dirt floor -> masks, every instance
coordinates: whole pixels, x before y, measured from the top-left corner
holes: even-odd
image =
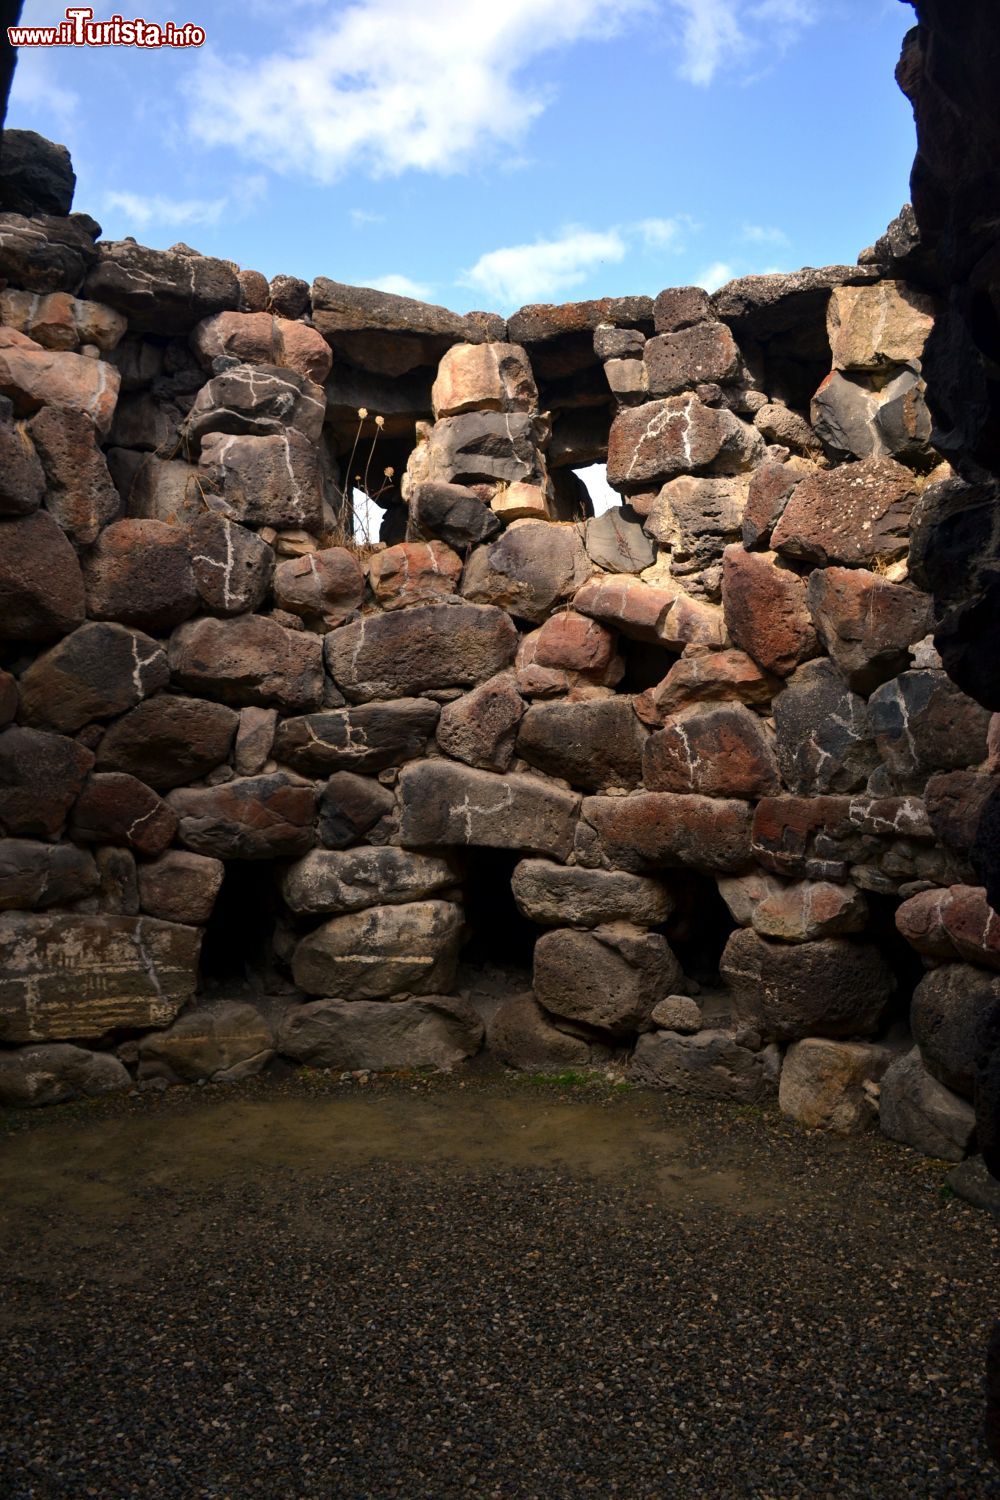
[[[1000,1496],[1000,1477],[980,1447],[982,1346],[1000,1307],[999,1223],[950,1195],[941,1165],[872,1136],[844,1141],[798,1131],[769,1108],[712,1105],[569,1077],[559,1083],[498,1074],[350,1081],[306,1071],[225,1088],[210,1086],[0,1116],[0,1496],[7,1500],[54,1496],[287,1497],[678,1497]]]

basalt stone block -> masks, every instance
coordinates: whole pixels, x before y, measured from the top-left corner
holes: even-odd
[[[817,435],[806,419],[785,405],[774,403],[768,403],[759,407],[754,414],[754,426],[762,433],[768,444],[786,448],[791,452],[810,459],[822,458],[822,447]]]
[[[475,323],[444,308],[380,290],[343,284],[318,276],[311,286],[312,321],[334,350],[349,362],[374,372],[397,376],[422,365],[436,365],[446,350],[455,343],[485,342],[486,335]]]
[[[697,324],[711,321],[712,315],[707,291],[700,287],[666,288],[660,292],[653,303],[653,316],[656,333],[660,334],[673,332]]]
[[[929,779],[923,793],[926,810],[936,840],[947,849],[962,857],[967,857],[972,853],[985,811],[998,787],[996,774],[985,774],[975,771],[957,771],[936,774]]]
[[[573,601],[575,610],[614,627],[627,637],[679,650],[688,645],[723,646],[726,634],[722,611],[714,606],[688,596],[679,586],[655,584],[626,575],[601,575],[587,582],[577,593]]]
[[[683,1034],[693,1034],[703,1029],[703,1015],[700,1007],[694,1000],[682,995],[665,996],[654,1008],[651,1018],[655,1026],[661,1030],[674,1031]]]
[[[69,152],[65,146],[51,141],[32,130],[8,129],[3,132],[3,153],[0,168],[0,203],[4,210],[31,215],[36,213],[68,216],[71,209],[76,180]]]
[[[538,411],[538,394],[531,368],[525,350],[513,343],[456,344],[442,356],[431,394],[435,418],[449,417],[472,411],[518,412],[534,413]]]
[[[974,886],[954,885],[946,889],[921,892],[903,902],[896,912],[896,925],[903,937],[920,953],[938,959],[961,958],[991,969],[1000,969],[1000,916],[990,907],[984,888]]]
[[[914,1047],[909,1053],[895,1061],[882,1079],[880,1098],[880,1129],[888,1138],[913,1148],[925,1155],[948,1161],[961,1161],[970,1149],[975,1131],[975,1113],[971,1104],[948,1089],[930,1074],[922,1062],[919,1047]]]
[[[255,611],[267,597],[275,570],[275,555],[272,548],[253,532],[218,514],[207,512],[197,517],[188,527],[188,543],[195,586],[203,609],[208,613],[225,616]]]
[[[539,448],[544,432],[540,419],[526,413],[475,412],[459,416],[444,418],[435,423],[427,443],[427,479],[450,484],[538,483],[543,477]]]
[[[71,543],[53,518],[44,511],[20,518],[0,522],[0,637],[22,641],[45,641],[70,633],[85,619],[85,598],[83,574]]]
[[[727,798],[752,799],[777,793],[780,783],[773,742],[760,717],[742,705],[736,703],[693,707],[666,720],[663,728],[651,735],[646,743],[642,763],[644,785],[651,791],[686,793]]]
[[[438,721],[440,706],[431,700],[422,698],[404,698],[388,703],[378,703],[322,712],[283,720],[277,727],[273,751],[275,758],[305,775],[323,775],[340,769],[368,774],[415,759],[423,754]]]
[[[925,344],[934,322],[934,306],[931,298],[900,281],[886,280],[870,286],[840,286],[832,289],[827,314],[827,327],[834,367],[839,370],[878,371],[894,365],[912,364],[921,360]]]
[[[260,616],[244,615],[227,619],[199,618],[179,627],[170,638],[168,656],[174,681],[181,687],[215,697],[233,705],[273,707],[288,713],[307,712],[321,706],[324,682],[321,639],[311,634],[293,631]]]
[[[850,566],[868,566],[877,558],[893,559],[907,552],[910,516],[918,495],[913,473],[891,459],[870,458],[856,464],[848,464],[807,477],[795,488],[771,537],[774,550],[824,566],[838,563]]]
[[[656,548],[644,529],[641,517],[628,506],[614,506],[598,516],[591,517],[585,524],[585,543],[588,556],[599,567],[613,573],[640,573],[656,561]]]
[[[519,618],[539,625],[561,602],[568,601],[594,571],[575,525],[527,523],[506,531],[498,541],[473,551],[466,564],[461,591],[463,596],[478,603],[498,606]]]
[[[429,996],[387,1004],[379,1001],[320,1000],[291,1008],[286,1014],[279,1035],[279,1051],[294,1060],[337,1070],[381,1070],[424,1068],[448,1070],[476,1052],[482,1044],[483,1026],[472,1007],[455,997]]]
[[[191,347],[203,365],[209,369],[218,357],[236,358],[244,366],[275,366],[289,369],[321,387],[329,374],[332,362],[331,350],[318,330],[289,317],[275,316],[269,311],[257,310],[250,312],[223,312],[201,322],[191,333]]]
[[[88,613],[92,618],[111,620],[144,630],[166,631],[193,615],[199,605],[186,538],[182,530],[157,521],[121,520],[105,528],[84,563]]]
[[[909,369],[901,371],[882,391],[874,422],[878,447],[904,463],[920,470],[930,470],[937,461],[937,455],[931,447],[933,424],[926,400],[926,383]]]
[[[773,461],[769,461],[760,465],[750,477],[741,524],[743,545],[748,550],[765,550],[769,547],[772,534],[793,491],[805,476],[804,469]]]
[[[907,781],[921,781],[932,771],[955,770],[979,764],[986,758],[990,713],[958,688],[943,671],[930,669],[905,672],[873,693],[869,703],[871,721],[880,754],[893,775]]]
[[[644,746],[648,736],[646,728],[635,715],[629,695],[576,703],[544,703],[532,705],[521,720],[516,743],[517,754],[534,767],[586,790],[598,791],[610,786],[632,788],[641,784]]]
[[[368,564],[368,575],[373,594],[383,609],[394,610],[417,604],[434,603],[456,591],[462,572],[462,560],[453,550],[440,541],[402,543],[372,555]]]
[[[17,417],[29,417],[45,406],[81,413],[88,417],[102,437],[106,437],[110,429],[119,390],[119,374],[111,364],[70,352],[47,350],[13,329],[0,327],[0,395],[10,398]]]
[[[675,989],[681,977],[680,966],[664,938],[625,922],[615,922],[588,931],[556,930],[542,934],[534,947],[533,984],[536,999],[549,1013],[617,1035],[625,1035],[649,1028],[652,1009],[663,996]]]
[[[612,1050],[606,1045],[559,1029],[546,1014],[530,992],[514,996],[502,1003],[487,1021],[486,1040],[489,1053],[506,1066],[524,1071],[561,1072],[568,1068],[596,1067],[610,1060]]]
[[[820,641],[846,677],[853,691],[867,694],[907,668],[912,644],[922,639],[934,627],[931,597],[911,588],[889,582],[886,578],[860,569],[831,568],[815,570],[808,579],[807,602]]]
[[[550,927],[595,927],[610,923],[628,922],[656,927],[666,921],[675,905],[667,888],[659,881],[622,872],[557,865],[545,860],[529,859],[520,862],[515,868],[511,883],[518,910],[531,921]]]
[[[764,437],[725,409],[708,408],[691,394],[674,396],[619,411],[611,425],[607,464],[609,485],[625,493],[640,491],[684,473],[732,474],[750,471],[764,455]]]
[[[139,904],[143,912],[166,921],[197,925],[206,923],[210,917],[224,877],[223,861],[186,851],[169,849],[157,858],[139,863],[137,869]]]
[[[332,547],[309,553],[300,558],[290,558],[278,563],[275,569],[273,582],[275,602],[278,607],[301,617],[306,621],[327,629],[343,624],[360,606],[364,595],[364,573],[356,556],[345,547]]]
[[[105,734],[97,751],[97,769],[131,774],[159,791],[168,790],[204,776],[229,758],[240,717],[227,706],[198,699],[162,694],[146,700],[114,723]]]
[[[577,842],[578,861],[589,866],[620,869],[644,875],[686,866],[712,873],[738,873],[750,863],[751,808],[746,802],[690,795],[646,792],[622,797],[591,797],[584,799]]]
[[[206,485],[220,494],[234,520],[253,527],[300,528],[316,532],[322,528],[322,494],[316,445],[293,430],[264,436],[232,436],[217,432],[208,433],[202,442],[200,462]]]
[[[271,758],[278,718],[278,711],[250,706],[242,709],[239,715],[239,723],[233,748],[233,765],[237,775],[245,776],[255,775],[262,771],[267,761]]]
[[[23,839],[0,839],[0,910],[34,910],[84,899],[98,889],[100,878],[92,854],[69,844],[49,844]]]
[[[177,819],[171,808],[148,786],[131,775],[115,772],[101,773],[91,775],[73,806],[70,824],[70,835],[79,842],[122,845],[148,857],[160,854],[171,842],[177,829]]]
[[[133,708],[144,698],[165,686],[170,676],[165,652],[152,637],[117,624],[90,622],[82,625],[38,658],[23,673],[19,684],[21,721],[34,727],[70,734],[94,720],[110,719]]]
[[[473,491],[456,484],[428,482],[414,485],[409,500],[409,517],[411,530],[418,536],[436,538],[451,547],[461,550],[490,540],[500,532],[501,524],[497,516]]]
[[[393,812],[395,801],[393,793],[376,781],[347,771],[339,771],[330,777],[320,796],[318,808],[317,841],[324,848],[339,849],[357,843],[367,835],[374,842],[374,829]]]
[[[980,1026],[994,1005],[1000,1002],[1000,975],[988,973],[968,963],[946,963],[926,974],[915,989],[910,1012],[911,1025],[925,1068],[942,1084],[969,1101],[974,1100]]]
[[[77,291],[88,268],[96,261],[99,253],[94,243],[94,223],[85,216],[27,215],[4,211],[0,216],[0,274],[10,283],[33,292]]]
[[[661,489],[645,523],[646,530],[662,546],[671,551],[671,570],[676,576],[697,572],[719,561],[726,546],[740,537],[747,496],[746,480],[738,478],[697,478],[685,475],[671,481]]]
[[[872,944],[839,937],[792,944],[769,941],[750,929],[739,929],[730,936],[720,962],[720,972],[729,989],[735,1019],[757,1030],[762,1036],[779,1041],[792,1041],[809,1036],[848,1038],[874,1034],[896,986],[895,978],[880,951]]]
[[[275,1054],[275,1031],[271,1023],[256,1005],[233,1000],[223,1000],[184,1012],[167,1030],[150,1033],[139,1040],[139,1079],[163,1079],[170,1083],[192,1083],[200,1081],[232,1082],[258,1074]]]
[[[351,1001],[387,998],[395,994],[446,994],[454,979],[463,925],[463,908],[445,900],[428,900],[399,905],[378,905],[329,920],[299,942],[291,963],[296,984],[307,994]]]
[[[811,399],[810,413],[814,430],[829,456],[839,461],[885,455],[885,445],[881,442],[876,423],[880,405],[879,394],[872,382],[862,377],[848,377],[833,369],[824,379]]]
[[[781,1113],[806,1128],[827,1130],[840,1135],[853,1134],[866,1129],[875,1122],[876,1108],[865,1085],[878,1082],[897,1056],[891,1048],[870,1043],[838,1042],[812,1036],[793,1043],[788,1049],[782,1067],[778,1100]]]
[[[820,794],[861,791],[879,762],[867,706],[862,698],[847,689],[842,676],[831,662],[821,659],[804,664],[788,680],[786,688],[774,698],[773,708],[778,762],[784,782],[792,792]]]
[[[868,917],[868,905],[863,892],[852,887],[819,881],[804,881],[772,890],[754,905],[751,919],[754,930],[761,936],[791,943],[801,943],[823,938],[858,933],[865,930]]]
[[[692,390],[699,384],[710,383],[726,384],[734,379],[740,367],[740,352],[729,329],[724,323],[704,321],[684,329],[660,334],[646,341],[642,355],[648,374],[648,388],[651,396],[662,397]]]
[[[0,734],[0,829],[9,836],[52,838],[59,834],[94,762],[92,752],[70,738],[22,727],[9,727]]]
[[[789,676],[799,663],[817,652],[816,634],[807,607],[805,581],[780,564],[773,553],[746,553],[741,546],[729,546],[723,552],[723,607],[725,622],[734,643],[749,654],[766,671],[781,677]]]
[[[3,402],[7,414],[0,418],[0,517],[9,518],[30,515],[37,511],[45,495],[46,477],[36,449],[29,436],[11,420],[12,408],[9,403]]]
[[[207,382],[198,392],[182,427],[181,435],[188,449],[195,455],[209,434],[264,437],[293,432],[314,445],[320,440],[325,412],[325,399],[322,386],[294,371],[270,365],[242,365],[227,369]]]
[[[784,888],[783,883],[775,877],[756,870],[745,875],[718,877],[717,882],[719,892],[733,919],[739,926],[748,927],[753,926],[753,915],[757,905],[771,895],[781,892]]]
[[[109,454],[109,467],[122,499],[124,513],[128,518],[160,521],[172,526],[194,523],[213,514],[206,511],[200,476],[197,467],[180,459],[166,460],[151,452],[144,454],[125,448],[113,448]]]
[[[508,672],[499,674],[442,708],[436,736],[438,747],[451,758],[482,769],[503,772],[509,768],[514,755],[518,726],[526,710],[525,702],[518,692],[514,675]]]
[[[566,860],[573,847],[574,830],[580,803],[579,797],[531,775],[518,774],[502,776],[445,761],[428,761],[404,767],[399,782],[401,815],[399,841],[404,847],[423,848],[458,846],[478,846],[513,849]]]
[[[326,667],[347,698],[354,701],[407,697],[430,690],[469,688],[503,670],[514,658],[518,634],[509,616],[499,608],[472,603],[417,606],[407,610],[366,618],[334,631],[325,637]]]
[[[550,697],[582,686],[605,687],[614,686],[624,674],[624,663],[617,653],[617,636],[613,631],[593,620],[574,611],[564,611],[550,617],[539,629],[522,638],[516,657],[518,687],[527,697]]]
[[[86,296],[120,310],[128,316],[130,330],[160,334],[186,333],[208,316],[221,311],[239,309],[240,287],[236,274],[227,262],[205,257],[180,247],[164,251],[154,250],[129,240],[101,243],[98,260],[88,274],[84,288]]]
[[[150,918],[95,916],[66,913],[25,914],[8,912],[0,916],[0,1039],[6,1043],[93,1038],[115,1029],[168,1025],[195,991],[201,933],[193,928]]]
[[[737,649],[713,650],[707,647],[691,647],[687,653],[673,665],[661,683],[637,696],[634,701],[636,712],[643,721],[653,727],[661,726],[670,715],[689,708],[697,703],[720,702],[735,702],[751,705],[766,705],[781,687],[780,680],[761,669],[751,656]]]
[[[132,1088],[132,1080],[123,1063],[112,1054],[95,1052],[68,1044],[53,1043],[0,1051],[0,1104],[18,1107],[40,1106],[63,1102],[80,1097],[96,1097]]]
[[[258,860],[302,856],[315,844],[313,826],[317,794],[315,786],[280,772],[254,777],[238,778],[214,787],[180,788],[169,793],[166,801],[178,818],[178,839],[188,850],[214,858]]]
[[[94,427],[89,417],[80,412],[46,407],[33,418],[28,429],[44,470],[46,483],[45,506],[61,527],[77,545],[88,546],[94,542],[102,529],[118,515],[121,503],[104,457],[97,444]]]
[[[455,886],[458,878],[454,867],[443,858],[388,847],[342,851],[314,850],[288,868],[282,879],[282,891],[289,908],[298,915],[343,914],[383,905],[395,905],[423,901]]]
[[[773,1092],[780,1060],[772,1046],[755,1052],[739,1044],[731,1032],[719,1029],[705,1029],[690,1037],[662,1030],[639,1037],[627,1075],[628,1081],[667,1091],[703,1098],[722,1099],[744,1104],[756,1103]]]
[[[779,796],[762,799],[753,813],[752,855],[766,870],[793,878],[816,876],[818,867],[831,862],[846,876],[845,860],[852,850],[844,845],[855,830],[851,820],[852,800],[849,796],[822,795],[818,796]],[[819,879],[831,872],[825,867]]]

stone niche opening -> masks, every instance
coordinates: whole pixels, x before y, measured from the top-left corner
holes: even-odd
[[[278,872],[272,861],[226,861],[224,877],[203,937],[199,973],[199,991],[205,998],[242,989],[258,993],[273,993],[277,976],[275,965],[281,947],[280,938],[287,923],[288,911],[281,899]]]
[[[721,896],[715,880],[698,872],[690,871],[681,874],[677,871],[669,883],[675,909],[661,929],[681,965],[686,978],[705,988],[719,988],[723,983],[720,972],[720,962],[728,940],[738,926]]]
[[[461,964],[475,971],[488,967],[515,971],[524,975],[529,986],[535,943],[542,930],[519,911],[512,889],[512,878],[522,856],[514,851],[484,848],[475,848],[466,852],[460,863],[467,934],[461,955]]]

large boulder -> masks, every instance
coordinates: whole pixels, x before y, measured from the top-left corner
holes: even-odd
[[[316,786],[281,772],[266,775],[233,779],[219,786],[178,788],[168,794],[167,802],[178,818],[178,840],[189,850],[215,858],[256,860],[302,856],[315,842],[313,826],[316,803]]]
[[[668,396],[692,390],[700,384],[727,383],[734,379],[740,367],[740,352],[728,327],[717,321],[704,321],[679,330],[660,334],[644,343],[643,358],[648,374],[648,389],[651,396]]]
[[[267,436],[293,433],[315,445],[320,440],[325,412],[325,399],[322,386],[293,370],[267,364],[262,366],[242,365],[224,369],[200,389],[183,424],[181,435],[189,450],[194,454],[209,434],[224,434],[236,436]]]
[[[598,791],[611,786],[633,788],[642,782],[643,748],[649,735],[633,710],[631,697],[621,696],[574,703],[544,703],[532,705],[521,720],[516,743],[517,754],[536,768],[586,790]]]
[[[673,792],[750,800],[778,792],[780,784],[772,737],[757,714],[739,703],[695,706],[667,719],[663,727],[649,737],[643,753],[643,780],[648,791]]]
[[[406,697],[432,690],[471,687],[497,674],[512,662],[517,644],[517,632],[508,614],[492,606],[461,602],[423,606],[366,618],[331,632],[325,639],[326,666],[342,692],[352,701]]]
[[[34,131],[9,128],[3,131],[0,165],[0,206],[6,211],[28,215],[39,214],[68,215],[71,209],[76,180],[69,151],[66,146],[51,141]]]
[[[441,419],[435,423],[427,440],[410,459],[410,482],[493,487],[523,483],[533,485],[545,484],[540,445],[546,434],[544,420],[527,413],[475,412]]]
[[[819,795],[862,790],[880,761],[872,732],[868,709],[863,699],[847,689],[843,678],[832,662],[822,658],[802,664],[787,681],[785,689],[774,698],[773,709],[778,764],[785,783],[792,792]]]
[[[707,407],[693,394],[678,395],[619,410],[610,429],[607,470],[609,485],[624,493],[635,493],[665,482],[682,473],[726,474],[749,472],[764,455],[763,436],[727,410]]]
[[[521,638],[516,660],[518,689],[528,698],[543,698],[590,689],[611,687],[620,681],[624,673],[624,663],[617,651],[617,635],[607,627],[573,610],[566,610],[553,615],[538,629]]]
[[[0,215],[0,275],[21,288],[40,293],[59,291],[74,292],[79,288],[88,267],[96,261],[99,253],[94,243],[97,226],[85,216],[31,215],[3,211]]]
[[[691,1036],[660,1030],[639,1037],[627,1075],[630,1082],[701,1098],[721,1099],[743,1104],[756,1103],[773,1092],[780,1060],[773,1045],[755,1052],[739,1044],[731,1031],[707,1028]]]
[[[837,937],[795,944],[770,941],[745,928],[731,934],[720,962],[720,971],[731,993],[734,1017],[772,1040],[793,1041],[811,1035],[840,1039],[874,1034],[895,986],[895,978],[880,951],[874,945]]]
[[[813,571],[807,585],[808,608],[822,645],[840,669],[854,692],[866,695],[907,668],[910,662],[909,648],[929,632],[934,622],[931,597],[863,569],[827,568]]]
[[[109,719],[133,709],[143,698],[165,686],[170,677],[166,656],[159,644],[149,636],[115,623],[85,623],[36,659],[20,678],[20,719],[33,727],[71,734],[93,721]]]
[[[168,654],[173,677],[178,686],[238,706],[251,705],[276,708],[288,713],[305,713],[320,707],[324,684],[322,640],[312,634],[289,630],[272,620],[253,614],[223,619],[199,618],[180,626],[171,637]]]
[[[793,1043],[786,1052],[781,1071],[778,1100],[782,1114],[808,1129],[823,1129],[838,1134],[851,1134],[863,1130],[875,1122],[877,1109],[873,1090],[865,1085],[877,1084],[897,1055],[890,1047],[871,1043],[843,1042],[816,1037],[809,1037]]]
[[[64,1043],[51,1043],[0,1051],[0,1105],[26,1107],[60,1103],[79,1097],[90,1098],[130,1089],[133,1081],[123,1063],[114,1054],[93,1051]]]
[[[913,473],[890,458],[868,458],[856,464],[847,464],[809,476],[795,488],[772,534],[772,547],[780,553],[824,566],[835,564],[864,567],[879,559],[891,560],[907,553],[910,516],[918,494]]]
[[[231,518],[250,527],[299,528],[317,532],[323,523],[322,492],[316,445],[293,429],[281,433],[233,436],[218,432],[207,433],[201,444],[200,465],[205,484],[220,495]]]
[[[527,356],[523,348],[509,343],[492,342],[484,344],[460,344],[452,346],[441,359],[431,393],[432,407],[436,418],[449,417],[472,411],[523,412],[533,413],[538,411],[538,393]]]
[[[940,669],[920,669],[906,672],[874,691],[869,702],[871,721],[880,755],[895,777],[907,784],[922,785],[931,771],[954,770],[976,765],[986,758],[990,713],[969,697]]]
[[[466,565],[461,590],[463,596],[480,604],[496,605],[518,618],[538,625],[561,603],[567,602],[594,571],[576,526],[526,522],[506,531],[498,541],[473,551]]]
[[[160,854],[172,841],[177,827],[176,815],[151,788],[131,775],[114,771],[90,775],[73,807],[70,822],[70,834],[76,841],[104,845],[120,845],[150,857]]]
[[[575,611],[601,621],[627,637],[680,651],[690,644],[717,647],[726,644],[726,629],[721,610],[716,606],[690,596],[678,585],[662,578],[655,583],[624,574],[594,577],[581,587],[573,600]]]
[[[970,1101],[974,1100],[976,1068],[980,1026],[990,1010],[1000,999],[1000,975],[985,972],[968,963],[947,963],[926,973],[915,989],[911,1005],[911,1026],[925,1067],[940,1083]]]
[[[0,637],[20,641],[47,641],[67,634],[83,623],[86,610],[84,579],[74,548],[61,528],[47,512],[41,511],[20,518],[0,521]]]
[[[27,914],[10,912],[0,915],[0,1041],[17,1042],[94,1038],[115,1029],[168,1025],[195,991],[201,934],[197,929],[144,917],[89,916],[66,913]]]
[[[269,310],[248,312],[222,312],[204,320],[194,329],[190,337],[191,348],[205,368],[210,369],[217,358],[236,359],[243,366],[266,366],[287,368],[321,387],[329,374],[332,362],[331,350],[319,332],[301,320],[273,315]]]
[[[450,762],[436,760],[411,764],[402,770],[399,781],[400,807],[399,843],[408,848],[474,846],[515,849],[527,853],[566,859],[572,850],[580,797],[531,774],[498,775]]]
[[[257,1006],[246,1002],[223,1000],[186,1011],[167,1029],[150,1033],[139,1040],[139,1079],[163,1079],[170,1083],[192,1083],[204,1080],[230,1082],[256,1075],[275,1054],[275,1033],[272,1024]]]
[[[162,334],[186,333],[205,318],[219,311],[238,309],[241,289],[235,272],[228,262],[199,255],[182,245],[165,251],[153,250],[128,239],[101,243],[98,260],[88,274],[84,289],[86,296],[126,313],[132,331]]]
[[[975,1131],[976,1118],[972,1105],[949,1090],[929,1073],[922,1062],[919,1047],[915,1048],[894,1062],[882,1079],[880,1097],[880,1129],[888,1138],[913,1148],[925,1155],[949,1161],[960,1161],[970,1149]]]
[[[900,281],[885,280],[870,286],[839,286],[832,289],[827,314],[827,328],[835,370],[881,371],[896,365],[919,364],[934,321],[932,298]]]
[[[81,413],[91,421],[102,438],[107,436],[114,414],[119,388],[119,374],[111,364],[71,352],[48,350],[11,328],[0,327],[0,395],[10,398],[17,416],[30,417],[44,406]]]
[[[661,882],[620,871],[607,871],[560,865],[542,859],[525,859],[517,865],[512,875],[511,886],[518,909],[529,920],[548,927],[595,927],[611,923],[628,922],[648,926],[660,926],[670,915],[675,905],[669,891]]]
[[[645,522],[646,532],[671,553],[671,572],[676,576],[699,572],[719,561],[726,546],[739,540],[747,501],[747,482],[744,477],[714,478],[697,478],[685,475],[672,480],[661,489]]]
[[[45,506],[76,545],[88,546],[96,540],[102,528],[117,517],[121,503],[103,454],[98,446],[93,423],[83,412],[49,406],[42,409],[29,424],[31,439],[43,467],[46,483]]]
[[[586,931],[559,929],[544,933],[534,945],[533,992],[544,1009],[557,1016],[619,1036],[649,1028],[651,1012],[658,1001],[675,989],[681,977],[680,965],[663,937],[626,922],[617,922]]]
[[[387,703],[375,703],[330,710],[282,720],[277,727],[273,749],[275,758],[305,775],[321,775],[340,770],[369,774],[422,756],[438,721],[440,706],[426,698],[401,698]]]
[[[377,905],[328,920],[298,943],[291,964],[296,984],[308,995],[333,997],[349,1001],[380,999],[399,994],[446,994],[455,976],[463,927],[462,907],[440,899],[396,905]]]
[[[753,906],[751,924],[756,932],[764,937],[792,943],[808,942],[823,938],[863,932],[867,926],[868,906],[863,892],[849,885],[840,885],[822,881],[803,881],[784,886],[774,885]]]
[[[529,992],[512,996],[501,1003],[485,1024],[488,1052],[507,1067],[524,1071],[560,1073],[567,1069],[595,1067],[608,1062],[612,1054],[609,1046],[590,1038],[559,1029]]]
[[[1000,919],[989,904],[983,887],[955,885],[943,890],[930,890],[918,893],[904,901],[896,911],[896,927],[912,947],[925,956],[940,959],[961,958],[991,969],[1000,969]]]
[[[440,857],[414,853],[391,847],[375,847],[343,851],[316,849],[289,867],[282,876],[282,893],[289,908],[298,915],[343,914],[381,905],[396,905],[422,901],[455,887],[458,882],[456,871],[448,861]]]
[[[766,671],[780,677],[789,676],[799,663],[817,653],[816,635],[807,607],[805,581],[781,564],[773,553],[747,553],[740,545],[726,547],[723,557],[723,607],[726,625],[734,643],[746,652]]]
[[[436,366],[446,350],[456,343],[483,343],[487,335],[472,321],[441,307],[384,291],[339,283],[324,277],[317,277],[311,287],[312,320],[334,351],[347,362],[378,374],[398,376],[425,364]]]
[[[70,738],[19,726],[11,726],[0,733],[0,831],[9,836],[49,839],[59,834],[94,762],[94,756],[85,746]]]
[[[160,693],[135,707],[109,727],[97,750],[97,770],[123,772],[139,778],[158,791],[164,791],[198,779],[229,759],[239,721],[238,713],[220,703]]]
[[[712,873],[738,873],[750,862],[751,809],[745,801],[679,794],[646,792],[625,797],[587,797],[583,802],[577,840],[577,860],[588,866],[622,869],[636,874],[654,874],[665,869],[688,867]]]
[[[91,854],[70,844],[51,844],[26,839],[0,838],[0,910],[35,910],[85,899],[98,889],[100,882],[97,867]]]
[[[198,599],[185,532],[161,521],[124,519],[105,527],[84,563],[87,595],[87,612],[92,618],[116,621],[142,630],[167,631],[197,612]]]
[[[482,1023],[469,1005],[451,996],[430,996],[393,1002],[322,1000],[291,1007],[284,1017],[277,1043],[282,1054],[295,1060],[335,1070],[381,1070],[427,1068],[450,1069],[480,1049],[483,1035]]]

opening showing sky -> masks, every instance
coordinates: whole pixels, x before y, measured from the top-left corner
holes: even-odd
[[[913,11],[900,0],[282,0],[190,0],[162,5],[143,0],[144,19],[199,24],[208,38],[200,50],[76,49],[21,50],[7,122],[66,142],[79,175],[75,206],[101,220],[107,239],[128,235],[157,248],[181,241],[249,268],[377,286],[465,310],[510,311],[524,303],[643,292],[694,282],[713,288],[741,274],[854,261],[906,201],[914,141],[911,109],[894,84],[893,71]],[[21,23],[38,26],[64,18],[64,5],[27,0]],[[96,19],[137,14],[126,1],[92,0]]]

